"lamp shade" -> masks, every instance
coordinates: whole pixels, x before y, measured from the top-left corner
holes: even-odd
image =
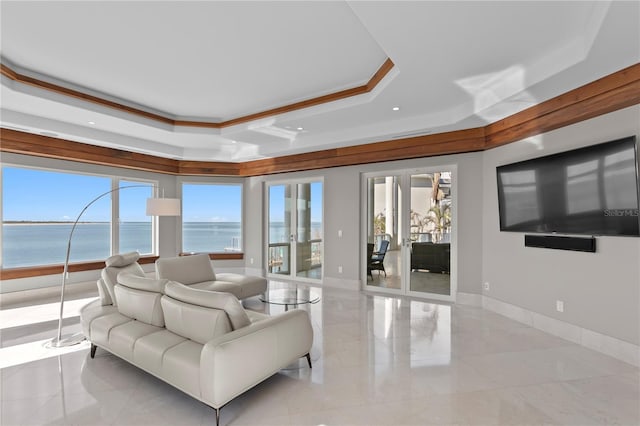
[[[147,198],[146,215],[149,216],[180,216],[181,212],[180,199],[168,198]]]

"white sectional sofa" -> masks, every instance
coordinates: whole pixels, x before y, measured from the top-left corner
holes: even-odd
[[[159,258],[156,262],[156,277],[160,279],[167,279],[179,282],[193,288],[231,293],[239,299],[243,299],[264,293],[267,288],[267,280],[262,277],[242,275],[233,273],[215,273],[208,254],[196,254],[171,258]]]
[[[231,400],[305,355],[311,368],[309,352],[313,341],[313,333],[308,313],[302,310],[292,310],[276,316],[262,314],[244,309],[238,299],[231,294],[194,288],[165,279],[156,279],[140,276],[136,267],[121,258],[115,267],[113,262],[105,269],[122,270],[113,289],[111,305],[103,296],[81,309],[81,322],[84,334],[91,343],[91,358],[99,346],[181,390],[215,409],[217,426],[219,422],[220,409]]]

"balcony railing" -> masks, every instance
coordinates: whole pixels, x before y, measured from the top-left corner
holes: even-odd
[[[297,272],[306,271],[312,269],[322,267],[322,239],[314,239],[307,242],[297,242]],[[268,272],[274,274],[291,275],[291,242],[281,242],[279,243],[270,243],[268,250]]]

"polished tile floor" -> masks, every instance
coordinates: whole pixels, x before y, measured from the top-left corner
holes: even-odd
[[[313,369],[308,368],[303,358],[228,404],[222,411],[221,424],[234,425],[400,425],[492,424],[640,425],[640,372],[637,368],[476,307],[428,303],[421,301],[326,288],[312,290],[322,297],[319,303],[300,306],[310,312],[315,333],[312,351]],[[99,349],[95,359],[90,359],[86,344],[64,354],[41,349],[42,342],[56,334],[56,305],[44,302],[35,306],[4,306],[0,312],[1,342],[1,425],[93,425],[214,425],[213,410],[125,362]],[[246,302],[248,308],[273,313],[284,311],[284,306],[266,305],[254,298]],[[79,329],[73,312],[83,300],[71,304],[66,332]]]

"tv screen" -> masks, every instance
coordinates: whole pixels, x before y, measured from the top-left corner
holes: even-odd
[[[638,160],[635,135],[626,138],[552,155],[497,167],[500,231],[627,236],[640,236]]]

